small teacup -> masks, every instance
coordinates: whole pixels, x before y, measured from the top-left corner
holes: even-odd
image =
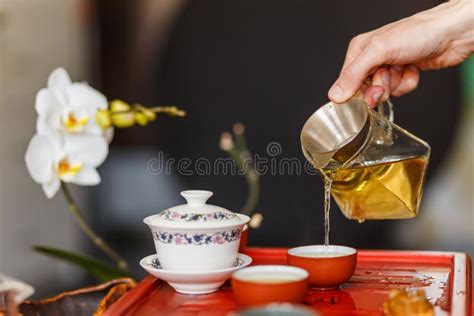
[[[259,265],[245,268],[234,272],[232,278],[232,286],[236,299],[241,305],[248,306],[262,305],[277,302],[281,302],[298,303],[302,301],[306,293],[307,287],[308,272],[302,269],[294,267],[279,265]]]
[[[305,246],[293,248],[288,250],[287,259],[289,265],[302,268],[309,272],[309,282],[310,286],[315,287],[322,290],[338,288],[343,283],[349,280],[354,273],[356,267],[357,255],[356,249],[343,246],[335,246],[315,245],[313,246]]]

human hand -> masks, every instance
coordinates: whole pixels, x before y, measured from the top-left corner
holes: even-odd
[[[420,76],[420,70],[438,69],[456,65],[468,58],[474,51],[474,0],[455,0],[440,5],[434,8],[384,26],[372,31],[358,35],[351,40],[340,75],[329,91],[328,96],[333,102],[342,103],[356,93],[359,88],[363,92],[365,101],[372,107],[381,102],[385,101],[390,95],[399,96],[412,91],[417,87]],[[371,83],[367,84],[367,78],[371,77]]]

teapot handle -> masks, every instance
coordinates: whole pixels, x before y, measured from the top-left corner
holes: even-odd
[[[393,104],[389,98],[384,102],[376,107],[376,111],[391,122],[394,122],[394,115]]]

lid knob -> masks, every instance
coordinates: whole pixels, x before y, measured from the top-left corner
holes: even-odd
[[[180,193],[186,200],[189,205],[196,206],[200,206],[205,205],[207,200],[213,195],[213,192],[209,191],[201,190],[186,190],[188,191],[183,191]]]

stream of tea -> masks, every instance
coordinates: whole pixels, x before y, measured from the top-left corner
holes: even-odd
[[[334,172],[328,172],[327,174],[322,170],[319,171],[322,172],[324,179],[324,244],[325,246],[329,246],[329,241],[330,221],[329,219],[330,213],[331,191]]]

